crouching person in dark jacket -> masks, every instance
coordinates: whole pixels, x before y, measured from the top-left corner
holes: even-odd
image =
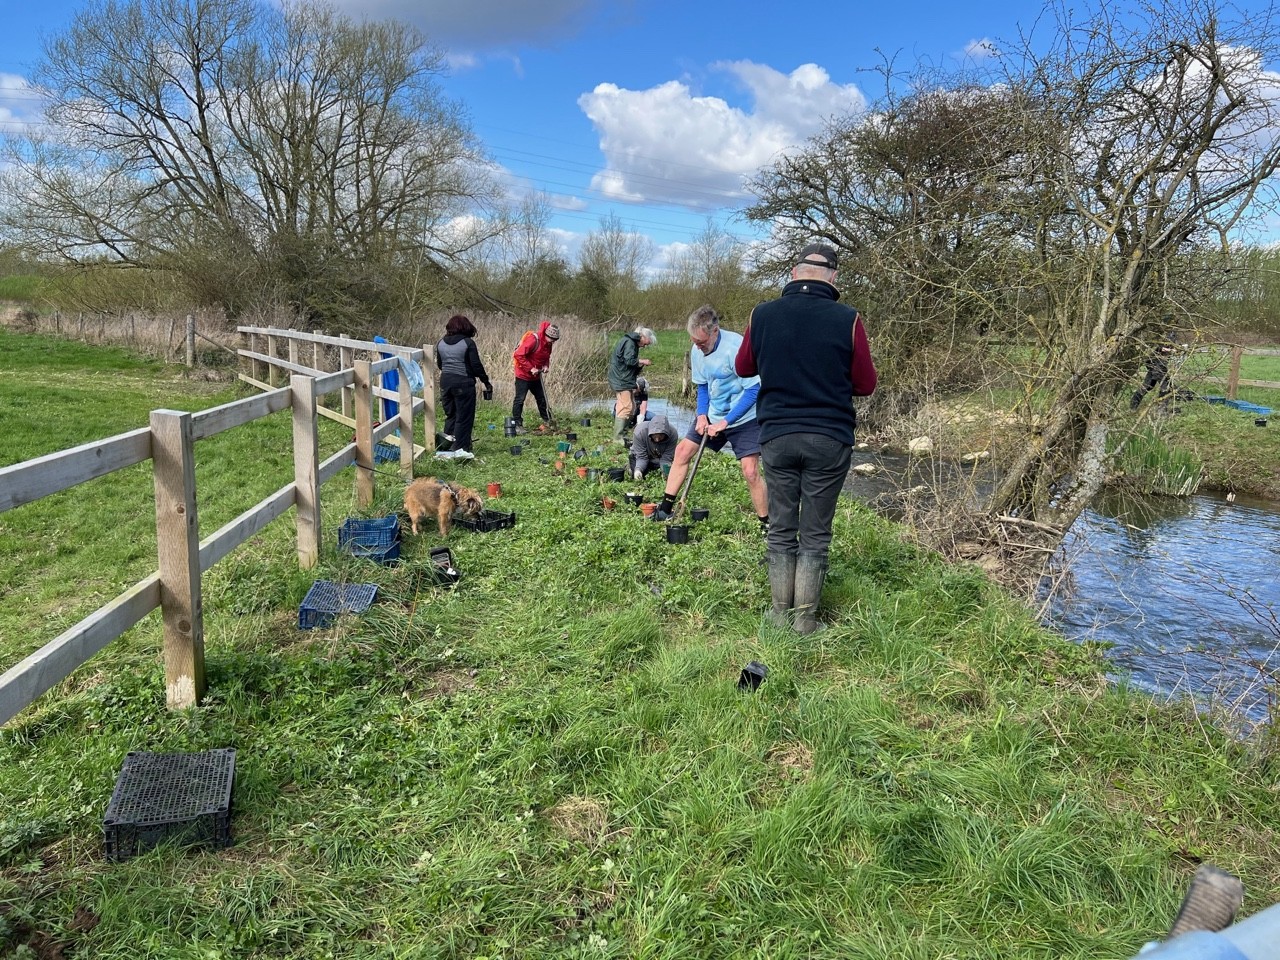
[[[634,431],[630,451],[628,468],[631,475],[636,481],[642,479],[646,474],[658,470],[664,465],[670,468],[678,440],[666,416],[658,415],[651,420],[638,423]]]

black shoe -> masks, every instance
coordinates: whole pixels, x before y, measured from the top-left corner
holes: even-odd
[[[660,505],[653,513],[651,516],[651,520],[658,522],[664,522],[671,519],[674,513],[674,508],[670,511],[662,509]]]

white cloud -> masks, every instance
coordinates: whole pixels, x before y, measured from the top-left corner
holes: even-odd
[[[978,63],[1001,56],[1000,52],[994,41],[988,38],[970,40],[959,55],[957,59]]]
[[[491,49],[519,43],[549,44],[577,32],[598,8],[618,5],[615,0],[473,0],[463,3],[452,0],[334,0],[335,7],[354,17],[374,20],[395,19],[420,27],[433,42],[445,47],[478,50]]]
[[[23,76],[7,73],[0,73],[0,132],[17,133],[25,126],[39,122],[42,118],[42,95],[40,90],[28,82]]]
[[[730,74],[747,90],[750,108],[739,108],[718,97],[698,96],[683,82],[672,80],[645,90],[630,90],[604,82],[577,102],[596,127],[607,166],[593,178],[592,188],[620,201],[677,203],[696,209],[716,209],[745,199],[742,179],[806,141],[831,116],[863,112],[867,100],[856,86],[835,84],[823,67],[806,63],[786,75],[769,66],[746,61],[714,63],[713,68]]]

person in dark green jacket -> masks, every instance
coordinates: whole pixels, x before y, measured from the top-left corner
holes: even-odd
[[[656,335],[652,329],[644,326],[638,326],[632,331],[622,336],[613,349],[607,374],[609,386],[616,393],[613,439],[625,444],[627,436],[636,421],[636,405],[634,396],[638,375],[651,360],[639,356],[640,349],[656,343]]]

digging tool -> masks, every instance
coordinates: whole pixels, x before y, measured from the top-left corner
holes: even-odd
[[[702,434],[702,438],[688,475],[681,489],[680,495],[672,519],[676,521],[682,519],[686,506],[687,496],[699,465],[701,457],[704,451],[709,434],[709,430]]]

